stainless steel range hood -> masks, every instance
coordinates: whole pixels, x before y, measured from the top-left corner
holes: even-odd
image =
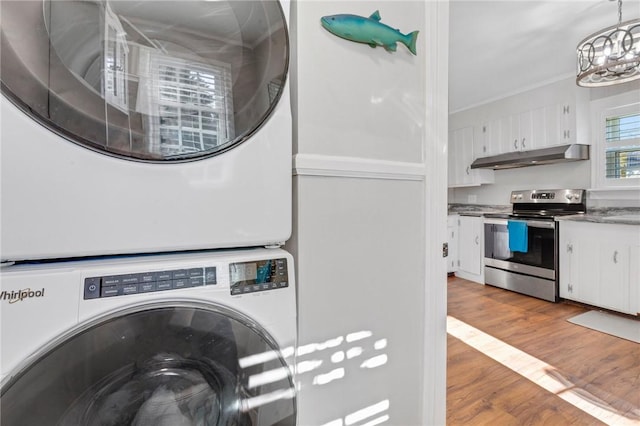
[[[473,169],[480,168],[503,169],[532,166],[536,165],[551,164],[589,159],[589,145],[579,144],[570,144],[526,151],[521,151],[480,158],[476,159],[470,166]]]

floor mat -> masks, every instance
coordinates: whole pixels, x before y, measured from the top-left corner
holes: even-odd
[[[620,316],[599,311],[590,311],[585,313],[578,315],[568,319],[569,322],[618,337],[638,343],[640,343],[640,320],[636,320]]]

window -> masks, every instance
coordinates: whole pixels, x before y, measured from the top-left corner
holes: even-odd
[[[158,112],[151,118],[158,121],[151,126],[156,128],[161,152],[164,157],[205,151],[213,149],[234,139],[234,133],[232,116],[233,110],[231,94],[231,74],[229,68],[224,66],[215,67],[210,65],[204,65],[169,57],[155,56],[152,60],[155,104]]]
[[[606,178],[612,178],[616,179],[627,178],[640,178],[640,114],[634,114],[625,116],[606,118]]]
[[[126,34],[118,18],[113,12],[108,2],[105,7],[105,15],[103,49],[104,50],[103,59],[103,65],[104,73],[102,81],[102,94],[107,102],[128,114],[128,85],[126,73],[128,69],[128,57],[129,51],[126,40]]]
[[[603,99],[592,102],[593,134],[594,138],[593,153],[593,187],[599,189],[632,188],[640,188],[640,102],[636,94],[630,93]]]

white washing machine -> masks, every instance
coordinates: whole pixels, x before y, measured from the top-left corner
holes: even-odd
[[[1,261],[270,245],[285,242],[291,234],[291,174],[292,128],[288,83],[289,45],[287,25],[290,2],[273,0],[236,1],[92,0],[3,0],[0,26],[1,132]]]
[[[291,255],[281,249],[238,249],[232,251],[153,255],[8,266],[2,266],[0,280],[2,384],[0,398],[0,423],[4,425],[147,425],[160,426],[207,425],[295,425],[297,413],[293,361],[296,336],[296,308],[293,263]]]

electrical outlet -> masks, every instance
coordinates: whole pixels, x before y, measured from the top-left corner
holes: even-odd
[[[477,201],[477,195],[468,195],[468,203],[476,203]]]

